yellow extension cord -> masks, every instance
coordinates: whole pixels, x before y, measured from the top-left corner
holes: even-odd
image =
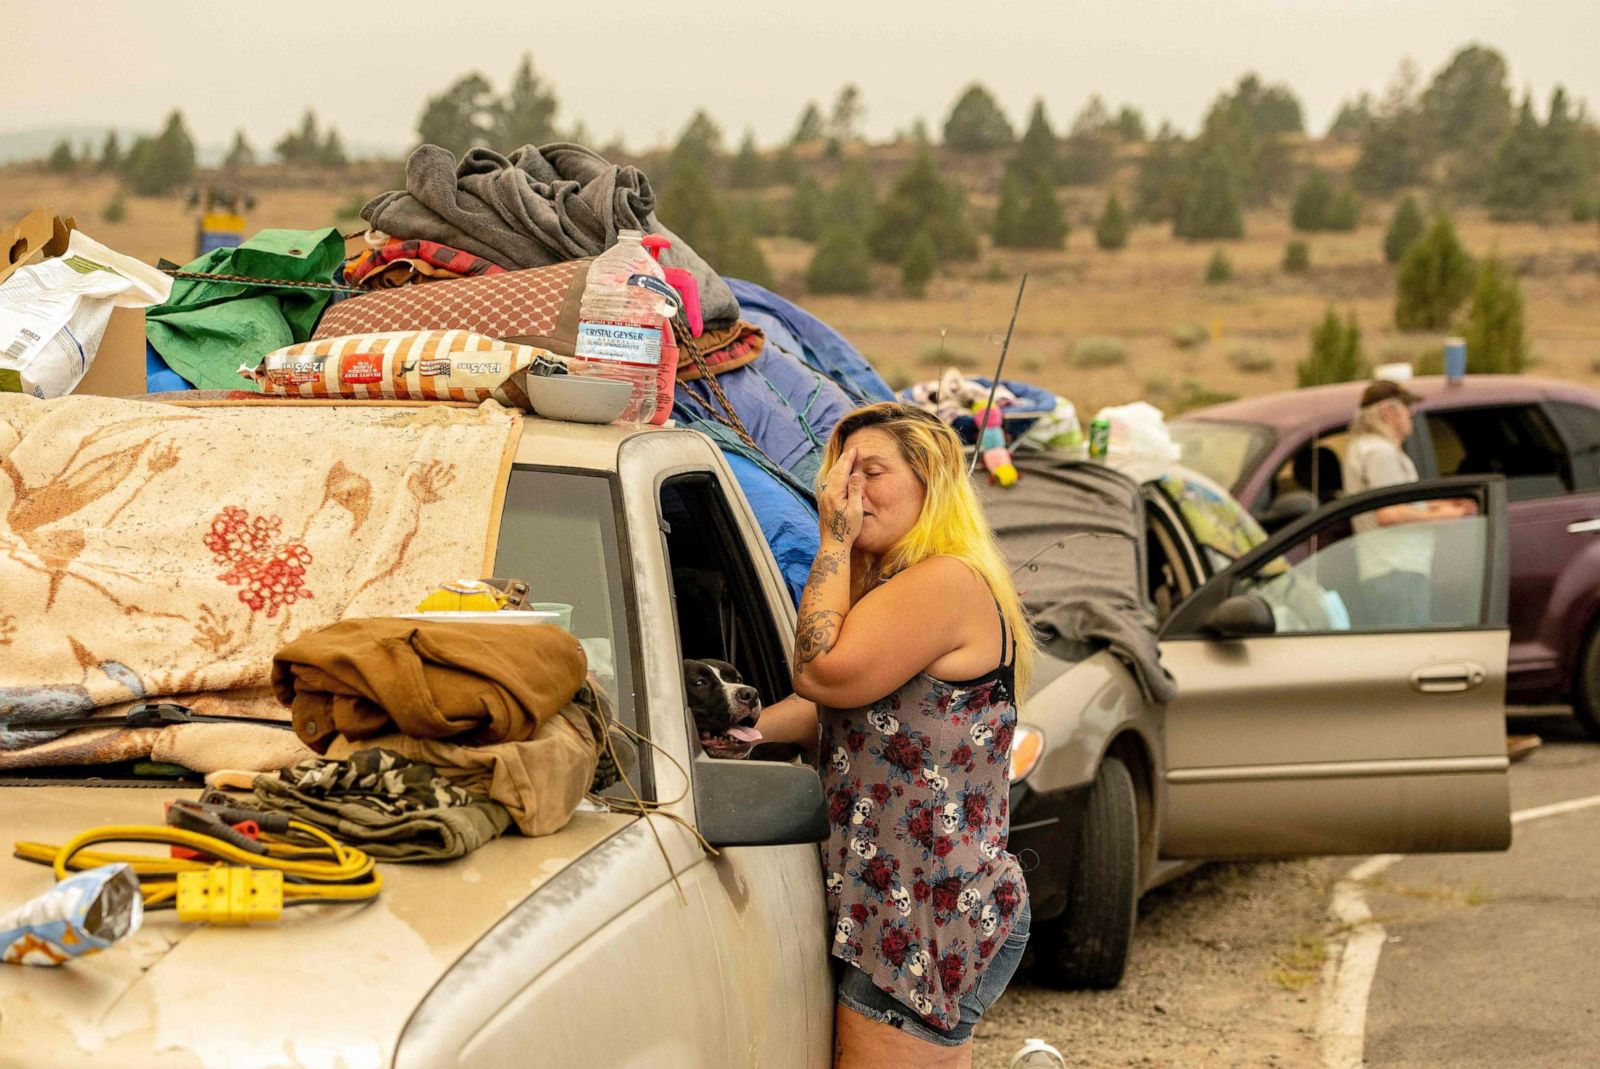
[[[169,826],[143,825],[112,825],[90,828],[59,847],[42,843],[16,842],[14,853],[18,858],[51,866],[58,881],[72,872],[120,862],[128,864],[139,878],[146,908],[174,908],[217,923],[238,923],[246,919],[274,919],[283,905],[363,901],[377,897],[383,886],[372,857],[340,842],[313,825],[291,819],[289,829],[317,841],[321,845],[304,845],[264,833],[260,840],[268,852],[259,855],[212,836]],[[257,891],[266,883],[282,889],[276,908],[270,902],[246,917],[206,899],[197,877],[182,879],[185,874],[233,872],[249,869],[244,886],[254,877]],[[201,861],[142,854],[87,850],[90,845],[108,842],[137,842],[182,846],[212,856],[218,861]],[[186,911],[185,895],[198,900]]]

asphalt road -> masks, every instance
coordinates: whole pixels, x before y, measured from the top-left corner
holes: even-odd
[[[1367,1004],[1365,1065],[1393,1069],[1484,1067],[1530,1069],[1600,1066],[1600,807],[1518,824],[1510,852],[1496,855],[1441,855],[1408,857],[1384,871],[1365,892],[1372,914],[1388,930]],[[1512,811],[1600,794],[1600,744],[1589,741],[1569,716],[1515,717],[1512,730],[1537,732],[1546,740],[1543,748],[1511,769]]]

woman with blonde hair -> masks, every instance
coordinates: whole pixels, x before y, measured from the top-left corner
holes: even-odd
[[[841,1067],[915,1065],[922,1069],[971,1065],[971,1029],[1004,989],[1020,962],[1030,925],[1027,892],[1016,857],[1007,852],[1010,749],[1020,695],[1031,669],[1035,643],[1016,591],[968,478],[960,441],[951,429],[921,409],[885,402],[857,410],[839,422],[829,442],[818,492],[821,545],[802,597],[795,653],[795,696],[766,709],[760,724],[767,739],[814,745],[829,804],[830,835],[824,857],[832,954],[843,962],[836,1014],[835,1064]]]

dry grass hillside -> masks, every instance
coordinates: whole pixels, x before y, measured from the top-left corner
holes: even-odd
[[[1249,395],[1293,386],[1295,363],[1307,353],[1309,332],[1329,304],[1355,311],[1367,356],[1375,363],[1411,359],[1439,347],[1442,335],[1401,335],[1391,326],[1395,270],[1382,259],[1382,234],[1392,207],[1367,201],[1361,227],[1353,233],[1301,235],[1310,245],[1310,271],[1286,276],[1278,267],[1291,232],[1284,206],[1249,215],[1246,240],[1223,244],[1235,270],[1232,282],[1208,286],[1202,276],[1218,244],[1175,241],[1166,226],[1138,226],[1125,249],[1111,254],[1095,248],[1089,222],[1103,197],[1098,191],[1069,191],[1066,196],[1073,227],[1065,252],[1021,253],[987,248],[976,263],[949,266],[935,279],[925,300],[897,298],[897,273],[882,267],[876,295],[867,298],[805,297],[797,291],[811,247],[788,238],[763,241],[779,285],[845,334],[896,384],[936,375],[942,361],[976,369],[992,368],[1022,270],[1031,277],[1007,370],[1072,398],[1082,411],[1143,396],[1169,409],[1219,394]],[[1456,215],[1461,238],[1474,255],[1496,254],[1514,266],[1522,282],[1536,373],[1587,381],[1600,380],[1600,229],[1593,225],[1492,224],[1481,212],[1466,209]],[[109,177],[53,177],[19,168],[0,172],[0,219],[13,220],[38,203],[76,214],[84,230],[112,247],[145,259],[187,260],[193,248],[196,213],[179,199],[125,198],[126,218],[113,224],[102,217],[116,190]],[[359,226],[353,212],[364,196],[386,187],[398,174],[394,165],[372,165],[335,176],[300,175],[264,167],[250,177],[257,206],[247,215],[250,228]],[[1070,356],[1077,341],[1098,335],[1118,340],[1126,349],[1126,360],[1097,367],[1077,367]],[[1188,349],[1175,344],[1173,332],[1191,323],[1203,326],[1208,340]],[[982,217],[992,194],[974,181],[973,207]]]

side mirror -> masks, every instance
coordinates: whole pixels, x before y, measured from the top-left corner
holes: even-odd
[[[1242,638],[1273,634],[1276,629],[1274,617],[1270,606],[1258,596],[1247,594],[1240,594],[1229,597],[1216,606],[1206,618],[1204,629],[1222,638]]]
[[[715,759],[702,755],[695,757],[692,769],[697,829],[713,847],[781,845],[822,842],[828,835],[827,807],[818,772],[808,766],[783,762]]]
[[[1315,496],[1304,490],[1293,490],[1279,495],[1257,518],[1264,529],[1270,532],[1280,529],[1319,509],[1319,504]]]

